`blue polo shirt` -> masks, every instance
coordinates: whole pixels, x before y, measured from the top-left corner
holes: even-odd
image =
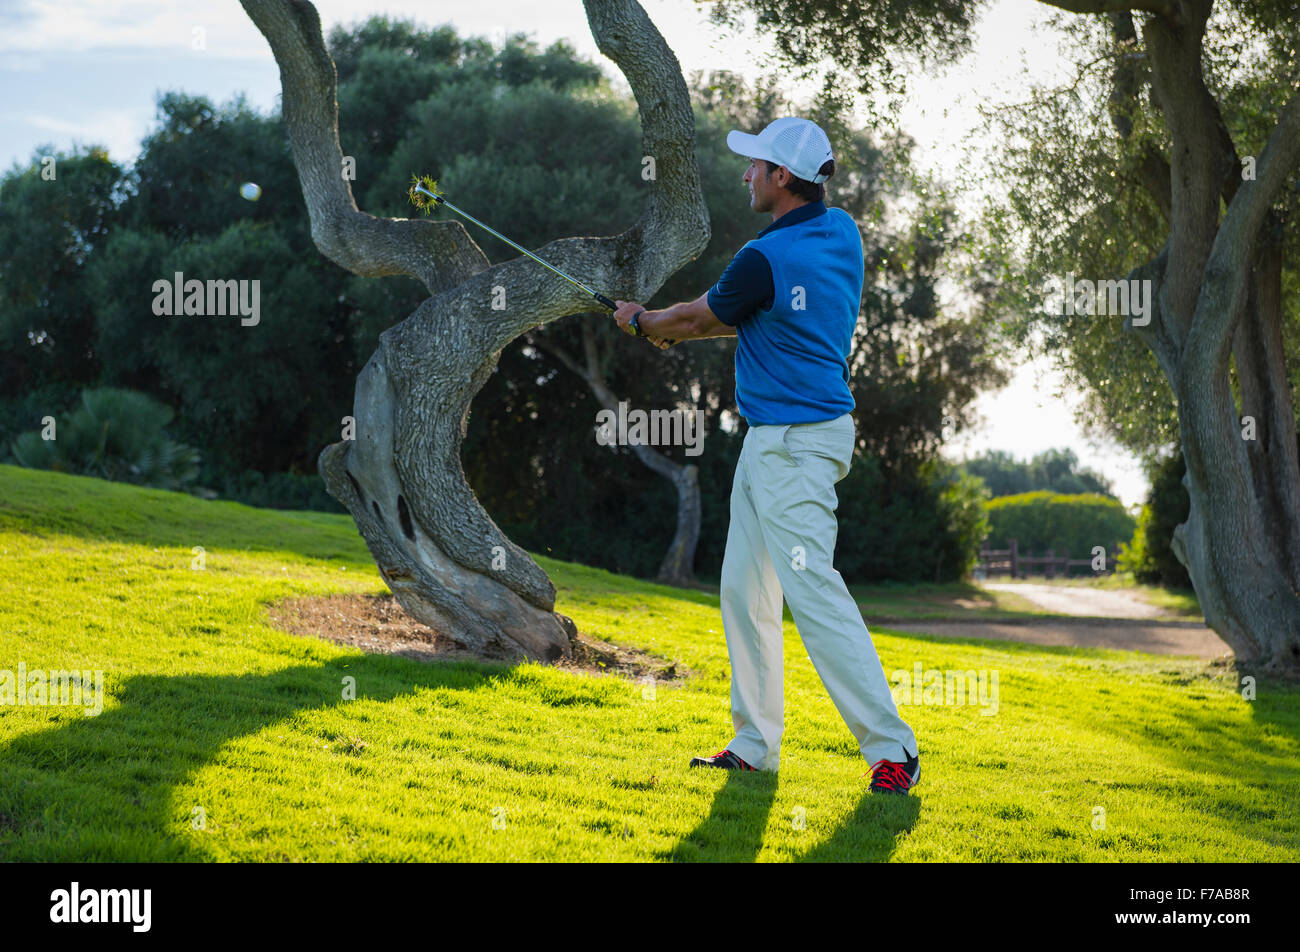
[[[793,424],[831,420],[856,407],[849,386],[848,357],[859,311],[864,278],[863,247],[856,224],[848,213],[819,201],[804,204],[780,217],[740,249],[706,299],[710,309],[724,323],[736,327],[738,340],[735,357],[736,399],[739,411],[751,426]]]

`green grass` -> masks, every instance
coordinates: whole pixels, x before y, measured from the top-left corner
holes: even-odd
[[[993,621],[1031,617],[1052,617],[1026,598],[1014,593],[987,590],[969,582],[908,584],[901,583],[857,584],[848,586],[869,624],[875,617],[896,620],[970,620]]]
[[[1300,718],[1297,688],[1263,682],[1254,701],[1243,700],[1224,671],[1187,659],[921,637],[872,629],[887,672],[914,667],[998,671],[998,709],[937,704],[902,707],[922,746],[923,781],[908,799],[867,795],[863,761],[812,668],[792,625],[786,624],[786,731],[780,775],[687,770],[690,755],[716,751],[730,736],[728,660],[715,596],[633,581],[601,571],[540,559],[559,589],[559,604],[585,632],[680,660],[695,676],[647,697],[638,683],[533,665],[423,664],[282,633],[266,624],[265,604],[287,596],[384,590],[376,571],[347,517],[265,511],[80,478],[0,467],[0,668],[82,668],[106,672],[105,710],[92,718],[71,707],[0,706],[0,860],[827,860],[1294,861],[1300,857]],[[192,569],[193,546],[205,547],[206,568]],[[347,678],[355,679],[356,701],[341,698]],[[1105,810],[1105,829],[1093,829],[1096,808]]]

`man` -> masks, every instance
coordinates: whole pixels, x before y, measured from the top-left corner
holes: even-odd
[[[806,119],[779,118],[756,136],[733,130],[726,141],[731,150],[751,159],[744,175],[755,212],[771,212],[772,224],[741,248],[716,285],[697,300],[650,312],[634,302],[617,301],[616,319],[622,328],[665,348],[670,341],[736,336],[736,402],[749,426],[734,476],[729,529],[721,577],[721,611],[732,669],[731,702],[735,736],[722,751],[689,764],[746,770],[777,770],[783,726],[782,596],[818,673],[871,768],[871,791],[905,794],[919,780],[919,753],[913,731],[901,720],[863,618],[832,562],[837,530],[835,484],[848,473],[856,438],[847,360],[860,306],[864,274],[861,236],[850,214],[824,205],[824,182],[835,172],[831,144],[822,129]]]

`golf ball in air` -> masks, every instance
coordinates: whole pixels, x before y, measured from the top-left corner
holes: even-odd
[[[257,184],[250,182],[246,182],[240,186],[240,193],[242,197],[249,201],[256,201],[260,198],[261,190]]]

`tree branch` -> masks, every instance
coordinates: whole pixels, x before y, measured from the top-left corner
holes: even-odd
[[[1144,24],[1143,35],[1153,63],[1153,89],[1168,126],[1170,137],[1171,196],[1170,245],[1165,289],[1161,289],[1169,320],[1178,324],[1170,329],[1180,339],[1187,335],[1204,279],[1203,269],[1218,230],[1224,181],[1233,164],[1232,154],[1221,149],[1225,136],[1215,100],[1204,83],[1201,47],[1212,0],[1185,0],[1181,7],[1182,21],[1177,27],[1155,17]]]
[[[1240,184],[1215,238],[1205,270],[1205,282],[1196,306],[1195,315],[1187,341],[1184,372],[1189,374],[1208,373],[1215,360],[1225,359],[1235,321],[1245,306],[1255,257],[1255,245],[1266,217],[1283,188],[1287,186],[1300,160],[1300,95],[1298,91],[1281,111],[1278,121],[1257,163],[1256,178]]]
[[[1116,64],[1112,74],[1112,92],[1109,98],[1108,110],[1113,124],[1121,139],[1130,140],[1133,130],[1133,115],[1139,107],[1139,94],[1144,82],[1141,72],[1144,55],[1136,52],[1137,36],[1131,12],[1124,10],[1111,14],[1112,33],[1117,53]],[[1142,146],[1137,168],[1138,178],[1167,221],[1171,218],[1170,169],[1167,161],[1149,142]]]
[[[358,211],[348,179],[343,176],[343,158],[337,131],[336,71],[323,42],[319,17],[313,5],[303,0],[240,0],[246,12],[267,39],[281,72],[283,115],[310,220],[313,241],[324,255],[348,270],[367,277],[406,274],[419,279],[433,294],[449,289],[487,267],[488,260],[461,223],[375,217]]]
[[[1069,12],[1083,14],[1089,13],[1096,14],[1138,10],[1153,13],[1171,21],[1177,16],[1177,4],[1173,2],[1161,2],[1161,0],[1039,0],[1043,3]]]
[[[1170,381],[1175,380],[1179,371],[1181,350],[1181,340],[1178,323],[1165,314],[1161,306],[1165,272],[1168,264],[1170,244],[1167,240],[1157,257],[1130,272],[1127,280],[1150,280],[1152,292],[1149,302],[1152,312],[1146,325],[1134,325],[1132,315],[1126,316],[1123,327],[1138,336],[1151,350],[1162,370]]]
[[[695,126],[689,95],[677,58],[636,0],[584,0],[593,35],[603,53],[613,59],[628,81],[638,102],[644,155],[655,159],[655,176],[650,180],[645,207],[637,222],[618,236],[574,237],[555,240],[534,251],[538,256],[612,298],[647,301],[677,269],[703,252],[710,238],[710,224],[694,154]],[[474,347],[498,352],[526,330],[592,308],[592,297],[524,255],[482,270],[437,300],[435,307],[417,313],[393,331],[395,345],[433,333],[447,311],[455,311],[467,317],[457,331],[474,337]],[[494,307],[503,292],[507,307]],[[629,174],[641,174],[639,162]]]

